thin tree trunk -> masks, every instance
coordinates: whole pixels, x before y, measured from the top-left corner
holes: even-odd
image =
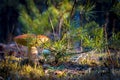
[[[63,22],[63,17],[61,17],[59,21],[59,23],[58,28],[59,28],[58,32],[59,40],[61,39],[61,35],[62,29],[61,31]]]
[[[108,49],[108,37],[107,28],[109,20],[109,13],[107,11],[106,16],[105,22],[106,21],[104,25],[105,38],[106,48],[104,49]]]
[[[79,17],[80,21],[80,27],[83,27],[83,14],[81,12]],[[83,51],[83,44],[82,46],[83,42],[82,44],[83,40],[81,38],[80,43],[80,49],[82,53]]]
[[[73,3],[72,9],[70,13],[70,16],[72,20],[74,9],[75,11],[75,5],[76,7],[77,0],[74,0],[74,5]]]
[[[52,21],[50,16],[49,18],[50,22],[53,32],[53,35],[55,39],[55,31]]]
[[[109,75],[109,79],[112,80],[111,75],[111,68],[114,68],[114,63],[111,57],[110,51],[108,45],[108,37],[107,28],[109,20],[109,13],[106,13],[106,23],[104,24],[105,30],[105,37],[106,49],[105,47],[106,51],[106,52],[108,56],[108,61],[109,59],[108,63],[110,60],[110,65],[105,66],[108,68]]]
[[[115,28],[116,24],[115,26],[116,20],[117,19],[113,19],[113,23],[112,32],[115,33]]]

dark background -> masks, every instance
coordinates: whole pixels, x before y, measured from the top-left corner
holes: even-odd
[[[0,0],[0,42],[4,43],[8,43],[12,41],[14,36],[21,34],[22,34],[22,26],[18,20],[19,12],[17,8],[18,5],[21,4],[26,5],[26,4],[25,0]],[[101,27],[105,22],[106,18],[108,18],[109,19],[108,26],[107,26],[109,34],[111,31],[112,33],[112,29],[114,26],[115,24],[115,32],[119,32],[120,30],[119,25],[120,27],[120,22],[119,18],[115,13],[115,11],[110,11],[110,10],[114,4],[118,3],[120,1],[118,0],[104,0],[106,1],[102,0],[92,0],[89,2],[97,4],[96,5],[95,10],[95,14],[96,18],[95,21],[100,24]],[[34,0],[36,4],[36,5],[40,5],[40,7],[38,7],[41,13],[42,12],[46,9],[47,9],[48,5],[47,4],[47,0]],[[83,4],[87,3],[86,2],[86,0],[83,0]],[[78,0],[77,4],[79,4],[80,1]],[[81,15],[77,15],[78,18]],[[55,1],[53,0],[52,0],[53,2]],[[108,15],[105,14],[109,13],[108,14]],[[75,16],[74,14],[73,18]],[[115,23],[114,21],[115,19]],[[73,1],[74,3],[74,0]]]

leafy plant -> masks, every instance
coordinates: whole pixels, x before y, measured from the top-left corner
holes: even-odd
[[[95,49],[100,50],[104,48],[104,43],[103,28],[102,27],[98,27],[100,26],[95,22],[93,21],[88,23],[83,27],[81,27],[77,29],[76,34],[78,36],[76,36],[78,39],[83,41],[82,44],[83,47],[86,48]]]
[[[83,23],[87,22],[94,18],[95,18],[95,17],[93,9],[95,8],[95,5],[90,3],[91,2],[87,2],[87,4],[86,5],[82,5],[82,3],[78,8],[78,10],[80,14],[80,25],[83,26]]]
[[[115,50],[119,50],[120,48],[120,44],[119,46],[120,42],[120,32],[116,33],[113,33],[109,41],[109,47],[115,49]]]
[[[42,34],[44,34],[44,32],[50,30],[51,28],[51,26],[49,24],[49,13],[46,12],[40,13],[38,8],[36,6],[33,0],[28,1],[30,0],[25,0],[27,4],[27,8],[26,9],[25,5],[20,4],[18,8],[19,10],[19,14],[20,14],[19,18],[18,18],[20,22],[23,26],[24,27],[23,31],[26,33]]]
[[[62,39],[63,40],[54,41],[50,43],[45,45],[45,48],[49,49],[51,51],[50,55],[54,57],[55,58],[55,62],[58,63],[60,59],[64,57],[66,53],[67,47],[66,38],[65,34]]]
[[[120,2],[116,3],[118,4],[113,5],[112,10],[112,11],[116,12],[114,13],[117,14],[119,17],[120,15]]]

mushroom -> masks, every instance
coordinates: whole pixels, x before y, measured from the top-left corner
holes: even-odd
[[[22,34],[24,35],[19,35],[14,38],[14,40],[17,44],[25,46],[29,47],[28,48],[28,56],[29,60],[31,60],[35,59],[37,54],[38,54],[37,46],[39,46],[43,44],[44,43],[48,42],[49,40],[49,38],[47,36],[43,35],[37,35],[37,36],[33,34]]]

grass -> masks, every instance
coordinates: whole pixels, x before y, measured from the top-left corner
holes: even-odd
[[[0,62],[0,78],[4,78],[6,80],[9,78],[11,80],[105,80],[119,80],[120,78],[120,66],[117,65],[117,67],[111,68],[109,72],[109,67],[107,67],[115,64],[110,63],[108,58],[107,60],[107,55],[104,53],[97,53],[93,54],[91,53],[84,59],[79,59],[79,64],[68,62],[68,63],[66,62],[67,60],[63,62],[59,62],[61,63],[57,66],[49,64],[51,65],[49,66],[56,67],[55,69],[49,68],[44,69],[42,65],[38,65],[37,67],[31,66],[28,64],[21,65],[20,62],[22,61],[18,59],[17,58],[12,56],[13,57],[7,57],[5,61],[4,60]],[[118,62],[118,57],[116,57],[113,55],[111,55],[112,58],[116,58],[112,60],[114,61],[114,63]],[[76,66],[77,67],[81,68],[80,67],[79,65],[83,66],[83,69],[79,70],[76,70]],[[59,69],[59,66],[64,64],[64,67],[61,68],[63,69]],[[88,65],[87,69],[84,69],[84,65]],[[69,65],[67,69],[65,66]],[[103,65],[106,63],[108,66]],[[74,66],[73,68],[69,68],[72,66]],[[112,52],[111,54],[113,54]]]

